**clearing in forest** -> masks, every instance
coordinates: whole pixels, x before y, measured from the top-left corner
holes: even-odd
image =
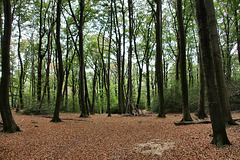
[[[181,120],[182,114],[167,114],[167,118],[157,118],[157,114],[151,114],[140,117],[125,117],[121,115],[113,115],[109,117],[105,114],[100,115],[98,114],[90,116],[90,118],[78,118],[79,114],[66,113],[59,115],[64,122],[56,123],[51,123],[49,116],[32,116],[13,113],[15,120],[23,132],[19,132],[12,134],[0,134],[0,159],[89,159],[220,159],[240,159],[240,126],[231,126],[227,128],[228,137],[233,145],[224,147],[222,150],[213,145],[209,144],[212,138],[209,136],[212,132],[211,124],[202,124],[175,126],[174,123]],[[240,117],[240,113],[233,113],[233,117]]]

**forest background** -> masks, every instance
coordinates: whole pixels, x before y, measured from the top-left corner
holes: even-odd
[[[155,71],[156,46],[153,2],[132,0],[131,17],[128,16],[129,9],[127,1],[96,1],[85,1],[83,33],[84,73],[80,73],[82,63],[79,59],[81,49],[79,44],[80,38],[79,31],[81,15],[81,5],[76,1],[63,1],[61,19],[61,47],[64,79],[60,112],[80,112],[79,102],[82,97],[80,88],[84,88],[84,99],[89,113],[102,113],[107,112],[107,105],[111,109],[111,113],[126,113],[133,107],[158,112],[157,89]],[[53,113],[55,105],[57,89],[58,60],[55,39],[56,41],[56,9],[57,5],[55,1],[31,1],[19,0],[13,2],[13,22],[11,48],[11,70],[10,93],[10,104],[13,109],[18,105],[24,109],[23,113],[34,114]],[[180,42],[177,24],[177,6],[176,1],[164,0],[162,7],[162,62],[165,112],[182,112],[180,72],[180,59],[179,52]],[[239,2],[227,0],[217,0],[215,3],[224,72],[227,81],[230,100],[232,104],[231,109],[236,111],[239,101],[239,37],[238,25],[239,15]],[[193,1],[183,1],[183,17],[186,39],[186,56],[187,78],[189,91],[189,106],[192,113],[198,109],[200,76],[198,33]],[[84,81],[84,86],[80,85],[80,80]],[[124,102],[120,107],[118,101]],[[85,75],[82,80],[81,74]]]
[[[4,11],[4,18],[0,18],[2,25],[4,20],[4,28],[1,41],[2,57],[2,70],[0,100],[0,106],[3,123],[3,132],[14,132],[20,130],[12,118],[9,103],[9,92],[11,100],[11,105],[18,113],[21,108],[24,114],[48,114],[54,112],[51,122],[61,122],[59,112],[81,112],[80,117],[87,117],[91,114],[108,112],[108,118],[113,113],[136,115],[144,109],[154,112],[158,112],[158,117],[165,117],[166,113],[183,111],[183,122],[192,120],[190,111],[197,111],[196,115],[201,119],[206,117],[204,106],[208,106],[211,118],[213,130],[213,139],[211,143],[221,147],[225,144],[230,144],[225,129],[226,124],[231,125],[236,124],[231,116],[229,101],[232,110],[239,105],[238,65],[240,61],[239,46],[239,2],[231,1],[202,1],[188,2],[180,0],[176,1],[150,1],[144,2],[128,0],[128,2],[106,1],[49,1],[20,1],[13,1],[13,5],[11,9],[11,1],[3,1]],[[11,31],[13,31],[11,50],[9,56],[9,51]],[[207,93],[208,104],[205,99],[205,89]],[[225,80],[229,89],[227,93]]]

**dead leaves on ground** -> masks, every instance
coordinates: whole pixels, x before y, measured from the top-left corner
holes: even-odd
[[[233,145],[227,146],[223,149],[219,149],[213,145],[209,144],[212,138],[208,136],[212,133],[211,124],[202,124],[182,126],[175,126],[174,122],[178,121],[182,118],[182,114],[168,114],[166,119],[159,118],[155,115],[142,117],[124,117],[120,115],[113,115],[108,118],[106,114],[100,115],[93,115],[89,118],[78,118],[79,114],[61,114],[60,116],[63,122],[59,123],[51,123],[49,118],[41,116],[30,116],[17,114],[13,113],[15,120],[23,131],[12,134],[0,134],[0,159],[220,159],[240,159],[240,126],[232,126],[227,129],[228,137]],[[240,117],[240,113],[235,113],[234,117]]]

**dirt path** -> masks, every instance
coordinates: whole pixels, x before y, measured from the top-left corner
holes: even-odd
[[[166,119],[157,118],[155,114],[143,117],[124,117],[120,115],[113,115],[108,118],[106,114],[100,115],[94,115],[87,119],[78,118],[79,114],[60,114],[64,122],[58,123],[50,123],[51,118],[44,116],[27,116],[14,113],[14,119],[23,131],[12,134],[0,134],[0,159],[89,159],[176,159],[240,159],[240,126],[233,126],[227,129],[228,137],[233,145],[227,146],[223,149],[219,149],[214,146],[209,144],[212,138],[208,136],[212,133],[211,128],[211,124],[204,124],[181,126],[175,126],[174,122],[178,121],[182,118],[180,114],[168,114]],[[234,113],[233,117],[240,117],[240,113]]]

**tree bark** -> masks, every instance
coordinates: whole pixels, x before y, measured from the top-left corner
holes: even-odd
[[[63,64],[62,59],[62,55],[60,39],[61,15],[61,10],[62,0],[58,0],[57,7],[57,16],[56,23],[57,21],[56,32],[56,37],[57,55],[58,62],[57,83],[57,94],[55,106],[54,114],[52,119],[51,122],[60,122],[62,121],[59,116],[60,108],[62,101],[62,88],[64,79]]]
[[[177,0],[177,13],[178,25],[178,29],[180,41],[180,52],[179,50],[180,56],[181,74],[181,81],[182,95],[183,113],[183,117],[182,121],[192,121],[192,119],[190,113],[188,102],[188,90],[186,70],[186,42],[185,31],[183,22],[182,7],[182,0]]]
[[[3,35],[1,40],[2,56],[2,64],[1,62],[2,68],[2,74],[0,88],[0,107],[1,115],[3,123],[3,132],[12,133],[19,131],[20,131],[20,129],[16,124],[13,118],[10,107],[9,102],[9,92],[10,72],[10,51],[11,31],[12,18],[11,11],[11,4],[10,0],[5,0],[3,1],[4,7],[4,28]]]
[[[121,114],[123,113],[123,107],[124,103],[123,99],[124,99],[123,95],[123,91],[122,86],[123,88],[122,81],[122,75],[121,68],[122,70],[121,65],[122,67],[121,60],[122,62],[121,57],[121,35],[119,26],[118,19],[116,0],[114,0],[115,14],[116,23],[115,28],[116,35],[117,41],[117,61],[118,77],[118,113]],[[122,15],[124,15],[124,11],[122,9]]]
[[[205,84],[204,75],[203,64],[201,56],[199,55],[199,60],[200,72],[200,79],[199,94],[199,99],[198,110],[196,114],[196,115],[199,119],[203,119],[207,117],[207,116],[205,112]],[[201,50],[199,51],[201,52]],[[199,53],[200,54],[202,53]]]
[[[92,92],[92,105],[90,107],[90,114],[93,114],[91,115],[95,114],[95,108],[94,110],[95,106],[95,102],[96,94],[96,89],[97,75],[98,69],[97,64],[98,60],[97,59],[94,63],[95,68],[94,71],[93,83]]]
[[[74,70],[72,67],[72,90],[73,96],[72,94],[73,108],[73,112],[77,111],[76,110],[75,103],[75,96],[76,92],[75,85],[75,77]]]
[[[81,109],[81,113],[80,117],[84,117],[85,118],[89,116],[87,112],[87,106],[85,102],[85,90],[84,75],[85,69],[84,58],[83,41],[83,32],[84,18],[84,14],[85,2],[86,1],[82,0],[80,2],[80,13],[79,30],[79,49],[79,57],[78,55],[80,68],[79,75],[79,97],[80,97],[79,101]]]
[[[22,109],[24,105],[23,102],[23,76],[24,72],[22,59],[21,57],[21,53],[20,49],[21,45],[21,31],[20,16],[20,12],[19,10],[18,25],[18,33],[19,31],[18,40],[18,49],[17,47],[19,61],[20,63],[20,69],[19,84],[19,97],[20,105],[19,105],[21,109]]]
[[[130,114],[132,114],[133,106],[133,97],[132,74],[132,54],[133,48],[132,44],[133,34],[133,5],[132,0],[128,0],[128,4],[129,18],[129,43],[128,60],[128,89],[127,93],[128,91],[127,98],[127,112]]]
[[[37,99],[39,103],[41,99],[42,81],[42,62],[44,57],[41,52],[42,48],[42,39],[44,35],[42,32],[42,16],[43,4],[43,0],[41,0],[40,15],[39,14],[40,19],[39,30],[39,39],[38,54],[38,70],[37,74],[38,72],[37,87]]]
[[[204,3],[204,1],[200,0],[195,0],[196,6],[196,11],[198,27],[199,38],[201,50],[201,54],[203,62],[203,66],[206,84],[207,90],[207,96],[209,104],[209,110],[212,123],[213,135],[213,139],[211,143],[217,145],[218,147],[222,147],[226,144],[230,144],[226,133],[224,121],[221,110],[220,105],[220,99],[216,82],[216,78],[215,73],[213,55],[210,37],[210,31],[211,31],[208,27],[209,23],[208,21],[208,17],[207,13],[206,6],[211,6],[212,1],[205,1],[208,3]],[[212,11],[215,8],[211,8]]]
[[[218,37],[217,24],[215,14],[215,9],[212,0],[210,1],[205,1],[206,9],[207,15],[208,13],[209,28],[211,44],[214,60],[215,73],[216,75],[217,86],[220,98],[220,102],[222,113],[224,113],[223,116],[225,123],[232,125],[236,124],[233,120],[231,115],[230,108],[229,99],[227,94],[226,85],[223,68],[222,65],[222,59],[220,50]]]
[[[235,10],[235,15],[234,13],[235,23],[236,28],[237,40],[237,44],[238,58],[240,64],[240,34],[239,31],[240,33],[239,28],[239,24],[238,20],[239,22],[238,13],[237,14],[238,10],[236,8]]]
[[[112,0],[111,0],[110,4],[111,3],[110,23],[111,23],[110,26],[111,24],[110,28],[110,32],[108,52],[108,63],[107,78],[107,88],[106,86],[107,90],[107,109],[108,117],[111,117],[110,99],[110,65],[111,61],[110,63],[111,50],[112,36],[113,19],[113,4]]]
[[[122,16],[123,24],[123,50],[122,61],[122,65],[121,80],[121,87],[120,87],[122,95],[121,96],[122,100],[122,104],[121,113],[124,113],[125,107],[124,109],[125,99],[124,91],[125,77],[125,54],[126,52],[125,47],[126,43],[125,45],[126,33],[125,18],[125,17],[124,0],[122,2],[122,12],[123,18]]]
[[[156,14],[156,26],[155,24],[156,32],[156,55],[155,68],[157,84],[158,88],[157,92],[158,94],[159,106],[159,110],[158,117],[165,117],[164,99],[163,92],[164,92],[163,85],[163,75],[162,58],[162,0],[156,0],[157,7]]]

